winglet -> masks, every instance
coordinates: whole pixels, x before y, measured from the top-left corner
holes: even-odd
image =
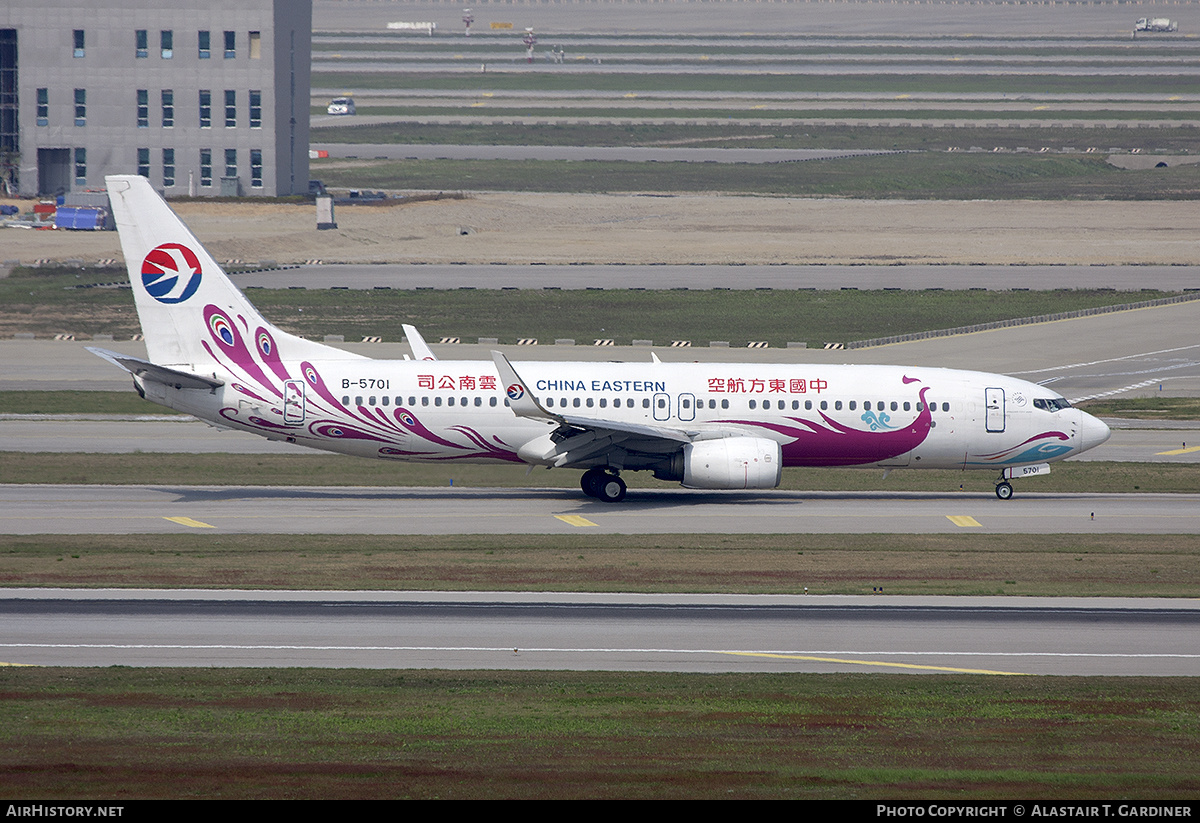
[[[533,419],[538,419],[562,423],[562,418],[545,410],[524,383],[503,353],[493,350],[492,357],[507,395],[510,407],[517,416]]]
[[[416,359],[424,361],[437,361],[437,357],[432,351],[422,336],[414,326],[407,324],[402,324],[402,329]]]

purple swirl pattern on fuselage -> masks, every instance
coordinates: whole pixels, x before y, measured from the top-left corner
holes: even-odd
[[[485,456],[512,462],[523,462],[512,449],[497,438],[493,438],[504,447],[498,448],[487,441],[484,436],[472,428],[460,425],[450,427],[450,430],[461,433],[477,445],[482,451],[479,456]]]
[[[720,421],[766,429],[793,439],[781,445],[784,466],[841,466],[864,465],[896,457],[919,446],[928,437],[932,415],[924,397],[929,387],[920,390],[921,410],[911,424],[899,429],[878,432],[855,429],[838,422],[821,411],[823,423],[796,417],[787,418],[804,427],[752,420],[738,420]]]
[[[430,442],[450,448],[458,450],[468,449],[469,447],[447,440],[429,430],[416,416],[412,411],[406,408],[397,408],[394,413],[394,417],[405,429]]]
[[[997,452],[987,453],[972,456],[983,458],[993,458],[1008,455],[1025,446],[1036,441],[1047,439],[1056,439],[1062,441],[1069,441],[1069,436],[1063,432],[1057,431],[1047,431],[1029,438],[1021,443]]]
[[[237,366],[239,370],[229,369],[234,373],[241,372],[248,383],[255,384],[262,390],[267,391],[278,397],[282,397],[282,391],[265,374],[249,349],[237,327],[225,312],[210,303],[204,309],[204,319],[212,341],[217,344],[217,349],[223,353],[227,359]],[[202,341],[209,353],[219,360],[216,353],[207,341]],[[245,319],[239,318],[245,327]]]
[[[272,330],[261,325],[253,331],[253,346],[247,345],[248,322],[239,316],[240,328],[220,307],[209,305],[203,310],[209,338],[199,341],[214,360],[238,379],[229,386],[239,394],[268,406],[272,414],[280,417],[279,423],[235,406],[225,406],[218,412],[223,419],[242,427],[266,433],[293,432],[297,437],[341,441],[371,441],[388,444],[379,450],[380,456],[413,458],[431,460],[492,459],[520,462],[513,450],[497,438],[495,446],[474,430],[459,426],[448,429],[467,438],[470,444],[456,443],[431,431],[407,409],[396,409],[393,418],[381,407],[349,407],[333,394],[313,362],[299,362],[299,370],[308,388],[305,400],[306,426],[300,427],[282,422],[283,411],[273,405],[283,398],[282,383],[297,378],[289,370]],[[413,435],[435,447],[428,451],[399,448]]]
[[[1063,444],[1070,442],[1070,437],[1061,431],[1047,431],[1029,438],[1021,443],[997,452],[969,456],[965,464],[978,466],[989,465],[1033,463],[1062,457],[1072,450],[1072,446]]]
[[[282,381],[292,379],[281,359],[278,347],[273,336],[267,328],[259,326],[254,332],[255,344],[255,349],[265,365]]]

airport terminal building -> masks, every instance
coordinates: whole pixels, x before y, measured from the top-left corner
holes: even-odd
[[[105,174],[138,172],[167,195],[282,195],[307,193],[312,0],[64,0],[5,0],[0,5],[0,191],[22,196],[47,195],[102,188]]]

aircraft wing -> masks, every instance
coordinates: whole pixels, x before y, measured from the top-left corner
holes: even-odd
[[[636,451],[642,454],[670,455],[694,440],[743,434],[732,430],[728,432],[708,429],[688,429],[644,424],[552,412],[544,408],[531,393],[503,353],[493,350],[492,356],[509,399],[509,405],[517,416],[544,421],[557,426],[553,432],[528,444],[519,451],[523,459],[557,467],[564,467],[579,464],[584,465],[605,453],[617,451]]]
[[[223,381],[157,365],[146,360],[96,347],[86,347],[87,350],[123,369],[135,376],[178,388],[214,389],[224,385]]]

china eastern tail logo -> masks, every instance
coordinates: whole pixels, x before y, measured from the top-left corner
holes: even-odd
[[[199,287],[202,277],[201,266],[197,255],[190,249],[178,243],[166,243],[153,248],[143,261],[141,271],[142,283],[148,293],[159,302],[166,304],[180,303],[191,297]]]
[[[524,388],[519,384],[512,384],[507,389],[507,394],[510,399],[514,401],[521,399],[525,392]]]

